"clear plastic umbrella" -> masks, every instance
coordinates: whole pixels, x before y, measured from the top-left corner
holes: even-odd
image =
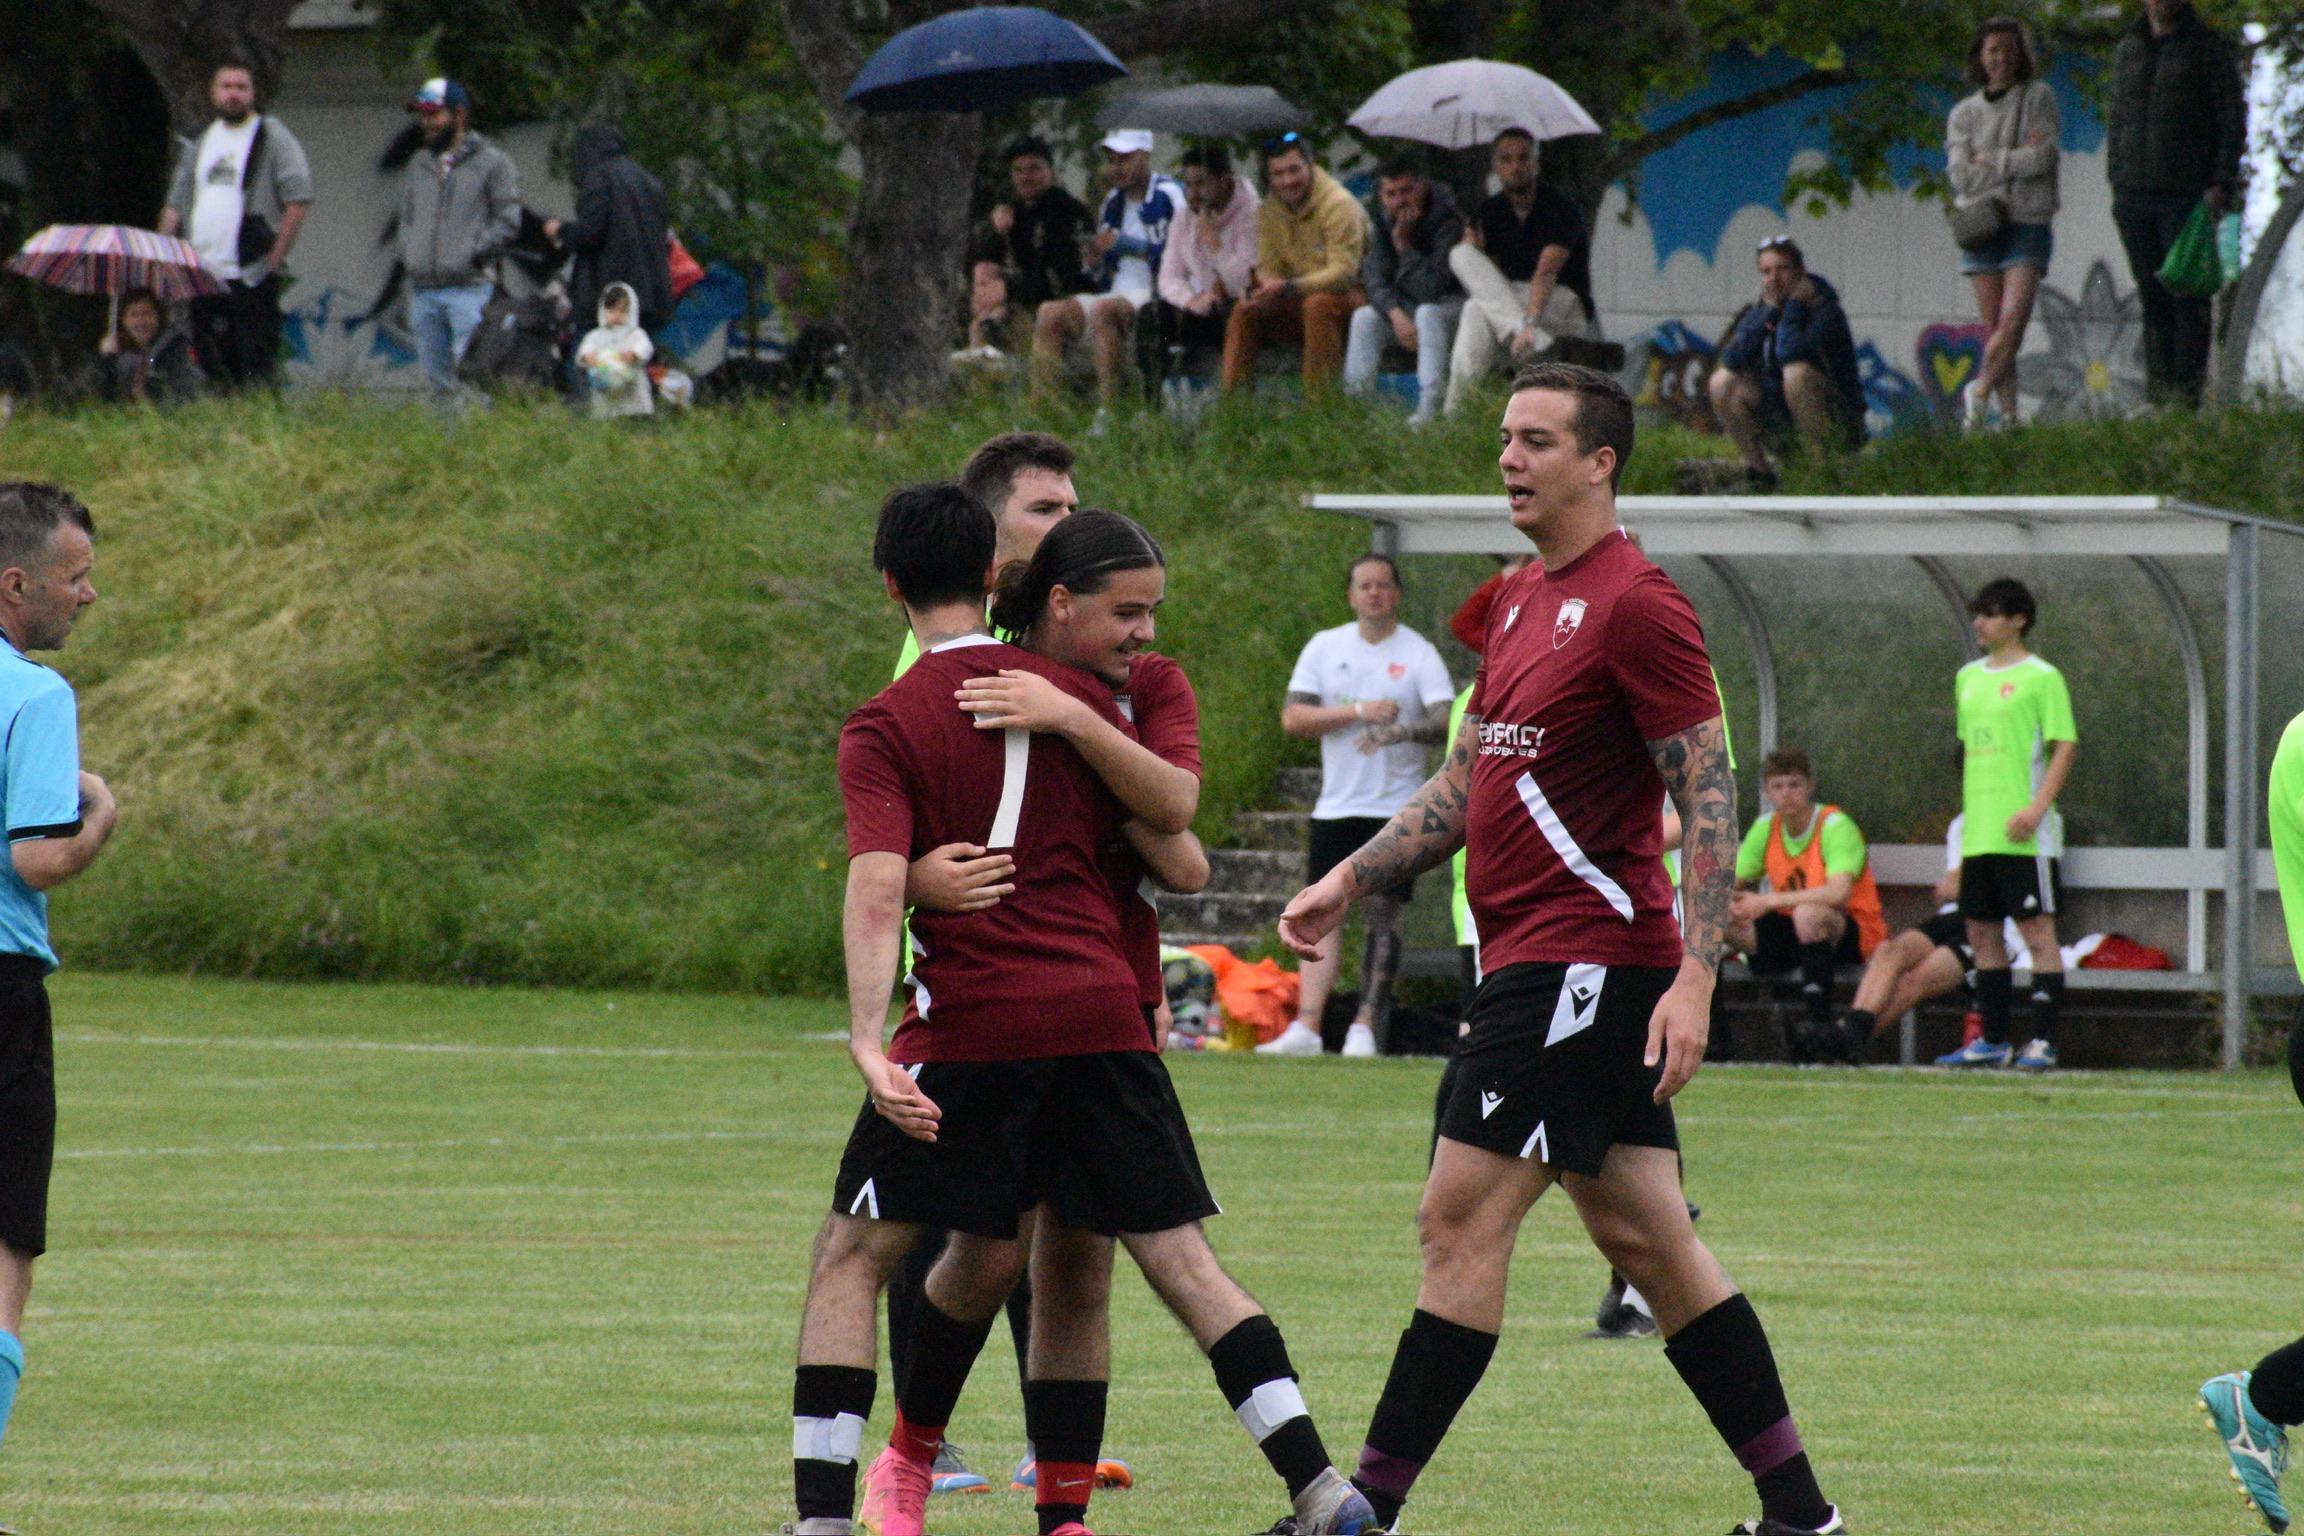
[[[1507,128],[1523,128],[1539,141],[1602,132],[1600,125],[1562,86],[1525,66],[1487,60],[1465,59],[1410,71],[1383,85],[1347,121],[1370,136],[1409,139],[1450,149],[1485,145]]]

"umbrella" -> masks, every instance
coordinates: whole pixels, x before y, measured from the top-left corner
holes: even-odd
[[[1507,128],[1522,128],[1540,141],[1603,131],[1590,114],[1554,81],[1525,67],[1488,60],[1469,59],[1412,70],[1385,84],[1348,119],[1348,124],[1373,136],[1403,138],[1453,149],[1487,144]]]
[[[846,92],[846,101],[870,111],[970,112],[1035,97],[1073,95],[1129,72],[1101,42],[1076,24],[1032,6],[986,6],[948,13],[896,34],[868,60]]]
[[[1238,86],[1194,84],[1117,100],[1098,115],[1098,125],[1104,128],[1141,127],[1195,137],[1234,138],[1301,128],[1309,115],[1268,86]]]
[[[199,256],[188,241],[122,225],[51,225],[39,231],[5,264],[8,271],[73,293],[117,295],[132,287],[148,287],[164,302],[220,294],[223,286],[201,267]]]

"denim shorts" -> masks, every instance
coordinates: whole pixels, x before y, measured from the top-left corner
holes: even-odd
[[[1966,275],[1996,272],[2019,266],[2030,266],[2044,274],[2048,270],[2053,244],[2052,226],[2045,223],[2010,223],[2004,225],[1997,239],[1981,249],[1961,252],[1960,271]]]

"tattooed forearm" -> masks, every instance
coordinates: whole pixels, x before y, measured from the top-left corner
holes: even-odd
[[[1682,822],[1682,884],[1684,945],[1686,952],[1711,969],[1717,969],[1728,921],[1738,839],[1735,784],[1729,768],[1723,722],[1717,717],[1674,736],[1646,743]]]
[[[1403,742],[1415,742],[1423,744],[1436,744],[1446,740],[1447,716],[1435,710],[1427,710],[1414,724],[1399,722],[1369,728],[1365,733],[1365,740],[1374,745],[1387,745]]]
[[[1445,764],[1383,828],[1346,861],[1359,892],[1366,893],[1388,889],[1448,860],[1464,842],[1472,762],[1476,748],[1478,719],[1468,714]]]

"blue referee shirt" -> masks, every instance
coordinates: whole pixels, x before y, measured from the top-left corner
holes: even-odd
[[[0,721],[5,721],[4,746],[0,746],[0,803],[4,803],[8,843],[78,834],[81,825],[75,696],[68,682],[54,670],[28,658],[0,634]],[[35,957],[52,971],[59,963],[49,943],[46,895],[24,883],[10,860],[0,863],[0,953]]]

